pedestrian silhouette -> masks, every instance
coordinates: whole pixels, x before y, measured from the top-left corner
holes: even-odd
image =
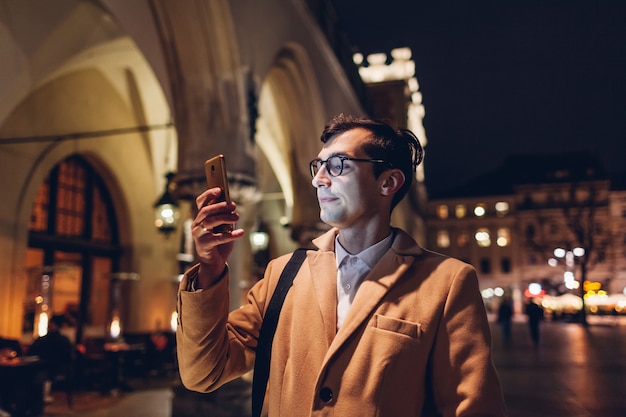
[[[540,322],[544,320],[544,313],[542,308],[536,303],[531,299],[526,305],[525,312],[528,317],[528,323],[531,339],[534,347],[537,348],[539,343],[540,335],[540,330],[539,328]]]
[[[513,310],[511,301],[508,297],[503,299],[499,307],[498,311],[497,322],[502,327],[503,344],[507,346],[511,343],[511,323],[513,315]]]

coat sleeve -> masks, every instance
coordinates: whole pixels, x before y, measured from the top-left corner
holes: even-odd
[[[443,317],[440,323],[433,352],[432,370],[433,395],[436,406],[442,416],[447,417],[475,416],[490,417],[501,417],[506,415],[502,389],[491,357],[491,335],[484,305],[480,294],[475,269],[468,265],[463,265],[454,275],[444,307]]]
[[[190,390],[201,392],[209,392],[214,390],[253,369],[257,343],[265,309],[265,303],[269,287],[275,288],[275,282],[270,278],[273,265],[277,262],[272,260],[266,271],[266,277],[258,282],[249,292],[245,304],[229,313],[229,274],[208,288],[189,292],[189,282],[198,272],[198,265],[192,267],[185,275],[179,286],[177,306],[178,318],[178,327],[176,333],[179,370],[183,385]]]

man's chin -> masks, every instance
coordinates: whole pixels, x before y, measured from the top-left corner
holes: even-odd
[[[323,211],[321,211],[320,216],[320,220],[327,225],[331,227],[339,227],[340,224],[339,219]]]

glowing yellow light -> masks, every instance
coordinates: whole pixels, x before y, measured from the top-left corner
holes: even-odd
[[[466,215],[466,208],[464,205],[460,204],[455,207],[455,214],[457,218],[464,218]]]
[[[121,332],[121,327],[120,320],[118,316],[113,317],[113,318],[111,322],[110,329],[110,334],[111,338],[116,339],[120,336]]]
[[[475,234],[475,238],[478,245],[482,247],[487,247],[491,245],[490,235],[488,229],[484,228],[480,228]]]
[[[506,215],[509,211],[509,204],[510,203],[501,201],[496,203],[495,208],[498,215],[498,216],[502,216]]]
[[[477,217],[481,217],[485,215],[486,214],[486,210],[484,206],[482,205],[477,205],[474,209],[474,213]]]
[[[174,332],[176,332],[177,328],[177,321],[178,315],[176,311],[174,311],[171,315],[170,324],[171,330]]]
[[[47,313],[43,312],[39,314],[38,332],[37,333],[39,337],[41,337],[47,334],[48,330],[48,317]]]

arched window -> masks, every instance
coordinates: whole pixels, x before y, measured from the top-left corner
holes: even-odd
[[[49,315],[63,315],[70,327],[75,329],[75,338],[78,343],[82,339],[84,328],[103,328],[106,324],[111,271],[117,270],[122,249],[119,243],[115,213],[110,195],[103,181],[90,164],[80,156],[71,156],[54,167],[39,189],[34,202],[30,218],[26,266],[30,278],[25,303],[24,332],[37,334],[39,318],[43,308]]]

